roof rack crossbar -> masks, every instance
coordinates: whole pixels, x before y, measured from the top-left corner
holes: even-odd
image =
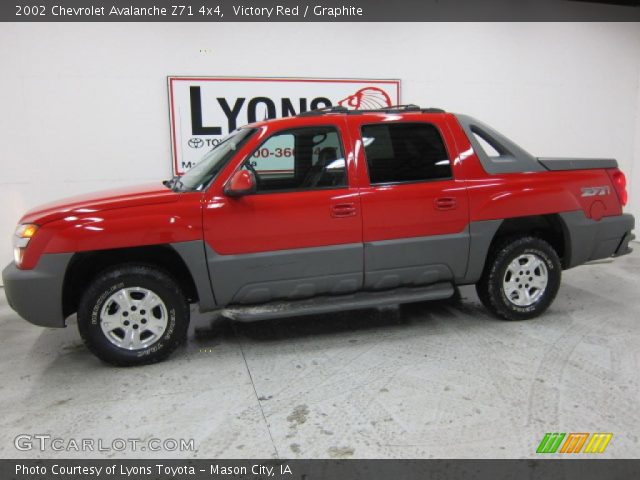
[[[297,116],[310,116],[321,115],[331,113],[347,113],[348,109],[343,106],[329,106],[331,107],[326,107],[312,110],[304,112],[302,112]]]
[[[374,109],[374,110],[379,111],[419,111],[420,109],[421,108],[417,105],[413,104],[401,104],[397,105],[394,105],[378,109]]]
[[[413,104],[404,104],[372,109],[351,109],[341,106],[331,106],[299,113],[298,116],[312,116],[329,114],[333,113],[353,115],[372,113],[412,112],[429,113],[445,113],[445,110],[438,108],[421,108],[420,106]]]

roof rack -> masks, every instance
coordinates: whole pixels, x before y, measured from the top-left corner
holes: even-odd
[[[412,104],[399,104],[401,105],[396,105],[385,107],[378,109],[372,109],[375,111],[420,111],[420,107],[418,105]]]
[[[311,116],[322,115],[332,113],[347,113],[350,111],[346,107],[340,106],[332,106],[328,107],[321,108],[299,113],[297,116]]]
[[[341,114],[355,115],[371,113],[394,113],[409,112],[432,113],[445,113],[445,110],[438,108],[421,108],[420,106],[413,104],[403,104],[379,108],[377,109],[351,110],[341,106],[334,106],[317,109],[300,113],[298,116],[314,116],[334,113]]]

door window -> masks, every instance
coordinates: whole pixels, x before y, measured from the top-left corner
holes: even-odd
[[[452,179],[452,174],[450,162],[440,133],[434,125],[423,123],[396,123],[394,124],[384,124],[366,125],[362,127],[362,137],[369,176],[370,184],[382,184]]]
[[[315,127],[283,131],[270,137],[251,155],[242,168],[252,171],[256,177],[258,192],[293,191],[326,188],[338,188],[347,186],[346,164],[338,132],[334,127]]]

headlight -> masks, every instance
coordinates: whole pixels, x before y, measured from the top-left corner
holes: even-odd
[[[38,229],[38,226],[33,224],[24,224],[18,226],[13,238],[14,258],[15,263],[19,266],[22,262],[25,250],[30,240],[36,233]]]

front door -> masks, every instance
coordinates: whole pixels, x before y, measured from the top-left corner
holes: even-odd
[[[271,132],[239,167],[254,172],[257,182],[257,192],[237,198],[217,196],[204,206],[204,224],[209,266],[216,299],[218,305],[257,303],[278,299],[297,299],[323,294],[335,294],[352,292],[362,287],[363,271],[362,220],[358,190],[348,184],[355,167],[345,154],[344,142],[347,138],[342,125],[329,124]]]

